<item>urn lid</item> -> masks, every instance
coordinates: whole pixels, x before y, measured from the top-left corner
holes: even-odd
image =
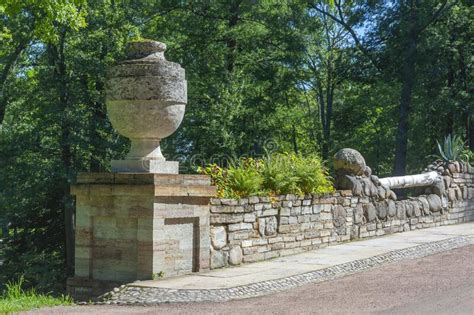
[[[166,48],[166,44],[157,41],[149,40],[137,40],[128,43],[126,49],[126,59],[120,62],[115,66],[110,68],[108,72],[108,78],[119,77],[155,76],[173,77],[184,80],[185,78],[185,70],[177,63],[171,62],[166,60],[164,54]]]
[[[139,40],[137,41],[132,41],[128,43],[126,48],[127,60],[131,60],[144,58],[149,57],[147,58],[165,59],[163,54],[166,49],[166,44],[157,41],[147,40]]]

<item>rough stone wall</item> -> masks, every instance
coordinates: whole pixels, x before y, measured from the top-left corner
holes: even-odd
[[[387,197],[377,196],[355,196],[351,190],[342,190],[324,196],[312,195],[302,196],[288,195],[273,197],[251,197],[238,200],[228,199],[211,199],[210,214],[211,234],[210,265],[212,269],[269,259],[324,247],[330,244],[423,228],[466,222],[474,219],[474,168],[458,166],[447,172],[441,171],[446,189],[442,197],[426,189],[421,195],[403,200],[393,200],[392,196]]]
[[[452,223],[461,222],[474,221],[474,171],[471,167],[471,173],[454,173],[448,187],[445,183],[447,189],[449,204],[448,220],[452,220]],[[444,176],[445,181],[449,181],[451,176]]]

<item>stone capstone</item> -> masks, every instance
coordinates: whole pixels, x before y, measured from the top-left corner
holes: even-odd
[[[210,229],[211,238],[212,246],[217,250],[222,249],[227,243],[227,234],[224,226],[212,226]]]
[[[242,248],[239,246],[236,246],[232,247],[229,253],[229,263],[232,265],[240,265],[242,262],[243,255]]]
[[[135,42],[128,43],[126,48],[127,50],[127,57],[130,59],[140,59],[148,56],[153,54],[157,52],[162,52],[166,50],[166,44],[160,42],[152,41],[140,41],[140,45],[136,45]]]
[[[347,174],[354,175],[363,175],[366,169],[366,165],[365,160],[361,154],[357,151],[353,149],[348,148],[344,148],[337,152],[334,156],[334,169],[337,171],[343,171]]]

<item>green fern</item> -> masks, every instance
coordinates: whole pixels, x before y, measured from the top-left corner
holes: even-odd
[[[227,181],[228,187],[237,197],[241,197],[253,195],[258,194],[261,187],[262,181],[262,177],[256,169],[241,167],[231,167],[228,171],[228,176]]]
[[[262,172],[264,183],[264,187],[276,194],[296,194],[301,195],[307,193],[321,193],[334,191],[331,180],[327,175],[327,171],[319,157],[315,156],[304,157],[298,154],[288,153],[283,154],[274,154],[268,157],[264,160]]]
[[[206,167],[197,169],[200,173],[210,175],[212,180],[213,185],[217,185],[217,196],[221,198],[240,198],[253,195],[269,195],[292,194],[302,195],[308,193],[323,193],[330,192],[334,190],[331,179],[328,175],[327,170],[318,156],[312,156],[304,157],[298,154],[288,153],[283,154],[275,153],[263,159],[246,158],[242,159],[233,159],[229,161],[229,167],[225,169],[213,164]]]

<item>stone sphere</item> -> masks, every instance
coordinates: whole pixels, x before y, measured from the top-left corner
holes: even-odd
[[[353,149],[348,148],[344,148],[337,152],[334,156],[334,167],[336,171],[343,171],[348,174],[353,175],[363,175],[366,169],[366,165],[364,157],[357,151]]]

